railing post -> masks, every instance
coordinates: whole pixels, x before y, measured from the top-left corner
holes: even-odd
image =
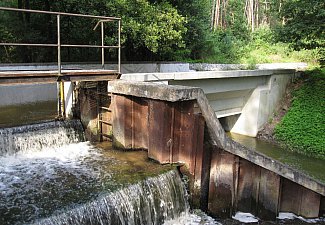
[[[118,71],[120,74],[121,70],[121,20],[118,20]]]
[[[103,21],[99,22],[101,23],[101,41],[102,49],[101,47],[102,59],[102,68],[104,71],[105,67],[105,57],[104,53],[105,55],[104,42],[104,23]]]
[[[64,83],[60,78],[59,85],[59,97],[58,102],[59,108],[59,112],[58,112],[60,117],[65,118],[65,100],[64,87]],[[61,44],[60,25],[60,16],[58,13],[57,18],[57,51],[58,63],[57,61],[58,69],[58,75],[61,76]]]
[[[57,15],[57,45],[58,53],[57,51],[58,56],[57,54],[58,58],[58,74],[61,75],[61,45],[60,30],[60,15]]]

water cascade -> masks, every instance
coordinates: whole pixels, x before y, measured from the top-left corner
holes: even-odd
[[[50,122],[31,125],[27,125],[18,127],[6,128],[0,129],[0,156],[11,155],[20,152],[20,153],[28,151],[39,151],[45,148],[51,147],[53,148],[62,146],[67,144],[81,142],[79,141],[84,141],[84,138],[82,126],[80,122],[76,120],[72,120],[68,121],[54,121]]]
[[[188,205],[185,196],[184,188],[180,179],[176,171],[171,171],[156,177],[150,178],[138,183],[101,197],[96,200],[54,216],[40,221],[35,224],[40,225],[57,225],[61,224],[70,225],[77,225],[86,224],[90,225],[105,224],[115,224],[113,225],[126,224],[132,225],[139,224],[162,224],[166,219],[175,218],[182,212],[188,210]]]
[[[125,157],[133,160],[131,164],[120,159],[115,155],[132,153],[124,153],[105,150],[84,141],[84,137],[82,127],[79,121],[53,121],[47,123],[0,129],[0,224],[4,225],[15,224],[44,224],[48,225],[69,224],[77,225],[82,224],[93,225],[102,224],[160,224],[180,218],[186,218],[187,223],[191,220],[190,224],[201,224],[201,217],[189,214],[189,206],[186,195],[186,191],[178,172],[170,165],[160,166],[152,161],[135,159],[135,155]],[[139,151],[136,155],[142,155]],[[144,165],[136,164],[140,162]]]

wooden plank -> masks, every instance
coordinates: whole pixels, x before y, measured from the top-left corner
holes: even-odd
[[[255,165],[252,163],[244,159],[240,159],[239,164],[239,175],[238,179],[237,198],[236,203],[237,207],[237,211],[246,212],[253,213],[251,214],[257,215],[257,206],[259,187],[260,171],[260,167]]]
[[[132,128],[133,135],[132,133],[133,139],[133,148],[136,149],[148,149],[148,134],[149,136],[148,129],[148,104],[146,100],[141,98],[134,97],[133,100],[133,115],[132,113],[133,119],[133,130]]]
[[[321,195],[310,190],[284,178],[282,178],[281,203],[280,201],[280,211],[287,212],[291,212],[304,217],[309,218],[314,218],[319,216],[321,200]]]
[[[322,196],[321,199],[320,208],[319,217],[325,217],[325,196]]]
[[[300,211],[299,215],[300,215],[306,218],[315,218],[319,216],[320,209],[320,205],[321,197],[319,194],[312,191],[308,189],[301,186],[302,190],[301,201]]]
[[[113,111],[113,143],[114,147],[118,148],[127,149],[131,149],[132,147],[132,99],[129,97],[118,95],[113,95],[112,97]]]
[[[198,115],[200,129],[201,129],[200,133],[202,137],[197,138],[200,143],[203,138],[203,143],[198,144],[197,153],[195,174],[196,178],[198,174],[201,173],[200,188],[201,188],[200,197],[200,207],[203,211],[207,212],[209,207],[209,194],[210,180],[211,162],[211,158],[213,150],[213,147],[210,142],[210,137],[208,133],[208,130],[205,125],[205,121],[203,117],[204,116]]]
[[[148,131],[150,135],[148,141],[149,146],[148,149],[148,157],[157,161],[161,163],[168,163],[170,160],[170,152],[172,145],[172,134],[171,130],[172,126],[172,115],[173,111],[172,108],[172,104],[167,102],[155,100],[149,100],[149,119],[148,121],[149,127]]]
[[[212,215],[217,216],[223,218],[230,218],[233,212],[234,174],[234,168],[235,156],[226,152],[221,150],[217,150],[212,152],[210,178],[209,201],[209,211]]]
[[[197,135],[196,142],[197,140],[196,147],[195,155],[193,158],[194,162],[191,163],[194,165],[194,173],[193,171],[195,182],[200,183],[201,183],[201,179],[202,173],[203,164],[204,154],[207,153],[208,149],[205,153],[204,145],[204,141],[205,133],[204,135],[205,127],[205,121],[202,115],[195,114],[195,128],[197,131]]]
[[[258,212],[257,216],[261,219],[266,220],[275,220],[278,214],[280,193],[280,176],[274,173],[265,169],[261,168],[261,172],[259,188],[258,203]]]
[[[179,102],[174,105],[174,109],[173,124],[174,125],[173,130],[174,135],[172,136],[178,141],[173,143],[173,149],[172,154],[177,156],[178,160],[186,164],[190,170],[190,173],[193,174],[194,172],[194,165],[191,163],[195,162],[192,160],[195,155],[197,140],[197,131],[195,128],[195,116],[193,113],[194,101],[185,101],[183,102]]]
[[[302,190],[299,185],[295,184],[295,183],[284,178],[281,179],[282,185],[281,192],[280,207],[280,211],[283,212],[290,212],[294,213],[298,215],[300,210],[301,199],[300,197],[302,194]]]

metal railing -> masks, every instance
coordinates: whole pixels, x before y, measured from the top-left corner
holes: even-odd
[[[4,7],[0,7],[0,10],[7,11],[21,12],[30,13],[47,14],[56,15],[57,19],[57,44],[35,43],[0,43],[0,46],[17,46],[52,47],[57,47],[57,58],[58,74],[61,75],[62,68],[61,61],[61,48],[65,47],[86,48],[101,48],[101,60],[102,70],[105,66],[105,49],[114,48],[118,49],[118,65],[117,72],[120,73],[121,69],[121,18],[114,17],[98,16],[82,14],[67,13],[61,12],[42,11],[38,10],[22,9]],[[96,30],[100,24],[101,30],[101,45],[87,45],[65,44],[61,44],[61,16],[65,16],[80,17],[86,18],[97,19],[98,21],[96,25],[93,30]],[[106,46],[104,43],[104,39],[105,35],[104,30],[104,23],[108,22],[118,22],[118,44],[115,46]]]

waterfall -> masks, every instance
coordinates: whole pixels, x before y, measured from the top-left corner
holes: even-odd
[[[52,148],[59,147],[66,144],[75,143],[80,141],[84,141],[83,129],[80,121],[76,120],[69,120],[65,121],[55,121],[44,123],[29,125],[22,126],[9,128],[4,128],[0,129],[0,156],[16,154],[15,153],[19,152],[34,151],[38,151],[42,149],[52,147]]]
[[[80,121],[73,120],[71,121],[57,121],[17,127],[0,129],[0,224],[9,225],[33,224],[38,225],[102,225],[173,224],[217,224],[200,216],[190,214],[185,187],[177,171],[154,163],[143,158],[140,165],[128,160],[128,156],[115,159],[114,154],[108,154],[109,150],[98,148],[88,142],[84,142],[83,130]],[[148,171],[152,172],[153,167],[158,169],[154,174],[148,175]],[[128,163],[130,170],[121,170]],[[208,223],[201,223],[204,219]]]
[[[186,192],[183,184],[178,172],[173,170],[155,177],[150,178],[114,192],[100,197],[93,201],[72,209],[66,209],[54,216],[42,220],[35,223],[35,225],[58,225],[62,224],[67,225],[101,225],[110,224],[114,225],[161,224],[168,219],[172,219],[179,216],[181,212],[188,211],[189,207],[186,197]]]

